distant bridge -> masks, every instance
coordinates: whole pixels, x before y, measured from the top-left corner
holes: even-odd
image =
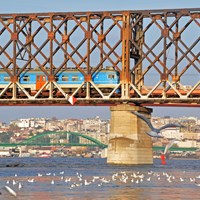
[[[24,142],[14,143],[0,143],[0,146],[7,147],[27,146],[79,146],[96,147],[105,148],[108,146],[91,137],[84,134],[79,133],[75,132],[54,132],[48,131],[40,134],[38,134],[36,135],[23,141]]]
[[[61,146],[68,147],[77,146],[94,147],[98,147],[103,149],[108,147],[108,145],[104,144],[96,139],[93,138],[84,134],[76,132],[68,132],[62,131],[64,132],[58,132],[46,131],[46,132],[39,134],[27,139],[22,142],[16,143],[0,143],[1,148],[2,147],[10,147],[29,146]],[[172,147],[171,146],[170,151],[195,151],[199,148],[194,147],[190,148],[183,147],[185,148],[177,147]],[[164,151],[165,147],[166,146],[159,147],[154,145],[153,150],[154,151]],[[56,138],[55,135],[56,135],[60,136]],[[51,137],[51,143],[49,140]]]
[[[188,148],[184,147],[172,147],[171,146],[170,151],[177,151],[175,152],[179,151],[186,152],[187,151],[191,151],[189,152],[194,151],[195,151],[199,148],[193,147]],[[160,147],[156,146],[154,146],[153,149],[155,151],[164,151],[165,147],[165,146]]]

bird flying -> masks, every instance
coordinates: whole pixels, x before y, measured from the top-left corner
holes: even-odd
[[[172,144],[176,144],[180,141],[176,140],[178,139],[174,139],[170,141],[166,146],[164,150],[164,154],[166,154],[169,149],[174,145]]]
[[[147,118],[143,115],[136,111],[129,111],[132,113],[137,116],[141,119],[145,121],[151,130],[151,131],[146,132],[149,136],[154,137],[160,138],[163,137],[161,133],[160,132],[161,130],[171,127],[182,127],[182,125],[175,123],[170,123],[163,126],[159,128],[157,128],[153,127],[153,126],[149,119]]]

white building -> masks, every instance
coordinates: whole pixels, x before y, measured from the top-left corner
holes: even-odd
[[[17,121],[17,126],[21,128],[28,128],[30,125],[30,120],[28,119],[19,119],[18,123]]]
[[[30,127],[35,127],[35,121],[34,120],[30,120]]]
[[[10,147],[0,147],[0,157],[6,157],[10,156]]]
[[[184,139],[183,138],[183,133],[181,133],[179,128],[175,127],[170,127],[172,128],[168,128],[161,131],[163,132],[161,132],[164,137],[167,138],[171,139],[174,138],[180,140]]]
[[[179,146],[177,147],[185,147],[186,148],[197,147],[197,141],[195,140],[187,140],[183,141],[179,141],[177,145]]]

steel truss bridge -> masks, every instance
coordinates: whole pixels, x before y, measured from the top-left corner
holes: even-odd
[[[5,14],[0,14],[0,70],[9,75],[8,82],[4,87],[0,89],[0,105],[70,105],[69,98],[74,96],[77,100],[76,105],[109,105],[118,104],[123,102],[135,105],[155,105],[196,106],[200,106],[200,62],[199,58],[200,52],[200,8],[188,9],[152,10],[85,12],[37,13]],[[92,81],[92,74],[108,67],[120,73],[120,81],[111,90],[105,91]],[[21,74],[31,69],[39,69],[47,78],[38,90],[34,91],[30,91],[20,83],[19,78]],[[75,69],[82,73],[84,78],[81,84],[74,85],[70,92],[66,92],[57,82],[56,77],[62,70],[70,70]]]
[[[21,142],[17,143],[0,143],[0,146],[8,147],[27,146],[61,146],[65,147],[72,146],[80,146],[95,147],[106,148],[107,146],[99,141],[87,135],[75,132],[55,132],[47,131],[47,132],[36,134],[36,135],[25,140]]]

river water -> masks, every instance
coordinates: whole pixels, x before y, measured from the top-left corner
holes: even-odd
[[[183,199],[187,200],[194,199],[200,199],[200,175],[200,160],[167,160],[167,165],[161,165],[160,159],[155,159],[153,165],[124,166],[118,165],[111,165],[106,163],[106,159],[98,158],[0,158],[0,200],[11,200],[13,199],[26,200],[96,200],[100,199],[107,200],[157,200],[174,199],[179,200]],[[6,190],[5,186],[7,186],[16,192],[16,196],[14,196]]]

